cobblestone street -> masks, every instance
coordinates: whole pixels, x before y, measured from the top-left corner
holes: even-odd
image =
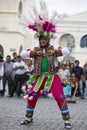
[[[2,97],[0,97],[0,130],[65,130],[64,127],[63,120],[62,120],[60,112],[54,99],[48,98],[39,98],[38,102],[37,103],[34,115],[34,123],[28,125],[22,126],[21,127],[20,123],[24,118],[26,107],[26,100],[25,100],[21,97],[19,98],[15,96],[11,98],[6,96]],[[76,104],[72,104],[68,103],[68,106],[71,114],[71,118],[72,130],[87,130],[87,100],[77,99],[77,103]]]

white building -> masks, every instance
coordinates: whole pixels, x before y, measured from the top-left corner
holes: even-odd
[[[26,33],[24,26],[19,23],[18,20],[23,14],[27,14],[28,16],[28,12],[32,9],[32,5],[33,5],[35,1],[33,0],[7,0],[9,1],[5,0],[0,0],[0,51],[5,58],[7,54],[11,55],[15,50],[19,55],[19,53],[22,49],[23,48],[25,47],[25,42],[27,47],[28,42],[31,43],[32,41],[32,34],[27,32],[27,36]]]
[[[87,12],[84,12],[77,14],[66,18],[58,24],[58,42],[59,42],[61,46],[67,46],[71,48],[72,48],[72,50],[71,55],[75,57],[76,60],[79,60],[81,65],[83,65],[86,61],[87,63]]]
[[[35,0],[8,0],[8,3],[7,0],[0,0],[0,51],[3,55],[5,58],[7,54],[11,55],[15,51],[19,54],[22,49],[26,49],[30,47],[33,43],[34,41],[32,31],[25,31],[25,27],[21,24],[18,22],[18,18],[20,18],[24,13],[24,15],[28,15],[28,12],[32,10],[32,6],[35,5]],[[73,56],[80,61],[81,65],[83,65],[87,60],[86,53],[87,55],[87,12],[82,12],[82,13],[67,17],[60,22],[58,24],[58,28],[57,43],[60,43],[61,46],[68,46],[70,49],[71,47],[71,55]]]

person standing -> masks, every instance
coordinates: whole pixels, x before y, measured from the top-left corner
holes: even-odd
[[[4,64],[3,57],[0,53],[0,95],[3,96],[4,96],[4,93],[5,91],[3,87],[3,81],[4,69]]]
[[[32,76],[32,75],[34,67],[32,59],[30,58],[31,59],[26,59],[26,64],[27,68],[26,69],[26,73],[29,77],[30,79]]]
[[[83,68],[80,66],[78,65],[80,64],[78,60],[75,60],[75,66],[72,68],[71,73],[71,74],[74,73],[76,77],[76,79],[78,82],[78,97],[79,95],[82,99],[84,97],[83,86],[82,78],[83,74]]]
[[[13,63],[17,61],[17,53],[15,52],[14,51],[12,55],[13,57],[11,61],[13,62]]]
[[[13,69],[15,72],[14,80],[13,85],[11,92],[10,97],[13,97],[16,90],[17,89],[18,89],[18,95],[19,97],[22,91],[21,88],[21,84],[27,80],[28,78],[28,76],[26,74],[26,65],[24,61],[22,60],[21,56],[18,55],[17,57],[17,61],[13,64]],[[19,88],[17,88],[17,87],[18,87]]]
[[[52,17],[54,18],[50,20],[46,19],[45,18],[42,14],[36,16],[36,21],[35,19],[34,23],[30,24],[27,25],[27,19],[25,19],[26,22],[26,26],[34,31],[36,31],[36,35],[38,38],[39,43],[33,47],[28,50],[23,50],[20,54],[23,59],[29,58],[33,58],[34,60],[34,67],[33,76],[29,81],[29,82],[27,83],[32,84],[33,81],[33,84],[28,93],[26,113],[26,117],[25,118],[21,123],[21,125],[26,125],[24,124],[32,123],[33,119],[33,116],[36,104],[40,95],[40,91],[43,90],[47,92],[51,92],[59,107],[61,112],[62,117],[64,121],[65,127],[67,129],[71,129],[71,125],[69,119],[70,119],[70,115],[69,110],[67,104],[66,98],[64,94],[62,85],[61,80],[59,76],[55,71],[55,61],[54,59],[60,56],[66,55],[69,54],[69,50],[66,48],[62,48],[57,44],[50,44],[49,41],[52,37],[53,39],[53,34],[56,33],[56,25],[54,24],[55,22],[55,17]],[[46,10],[42,11],[43,12]]]
[[[87,99],[87,62],[86,62],[83,67],[83,71],[84,75],[83,78],[84,76],[83,80],[84,79],[83,81],[85,85],[84,92],[84,99]]]
[[[6,56],[6,61],[4,63],[4,70],[3,83],[4,90],[5,90],[6,84],[7,82],[8,86],[8,95],[10,95],[12,86],[13,86],[13,78],[12,80],[13,75],[13,71],[12,66],[13,68],[13,63],[11,61],[11,56],[9,55]]]
[[[22,53],[20,55],[23,57],[21,58],[26,58],[26,54],[33,58],[34,58],[34,73],[35,75],[34,83],[30,90],[28,94],[28,100],[26,114],[26,120],[25,120],[20,124],[26,124],[30,122],[32,122],[33,114],[36,104],[37,101],[40,95],[40,90],[49,91],[52,93],[61,111],[62,116],[65,121],[65,127],[67,128],[71,128],[69,120],[70,117],[68,108],[66,100],[66,97],[64,95],[62,86],[60,78],[55,72],[54,59],[55,55],[58,56],[62,56],[65,52],[68,53],[68,50],[58,49],[58,47],[55,51],[54,46],[53,46],[49,44],[48,46],[47,41],[47,37],[45,36],[40,36],[39,39],[39,46],[34,48],[34,50],[20,52]],[[31,100],[30,96],[34,96],[32,100]],[[30,78],[33,79],[34,77]]]
[[[17,60],[17,53],[15,52],[14,51],[12,55],[13,57],[11,60],[12,63],[15,63]],[[13,69],[12,79],[14,80],[15,72]]]
[[[69,69],[66,68],[66,64],[64,62],[63,64],[62,62],[61,67],[58,72],[61,74],[61,79],[63,87],[67,87],[65,86],[68,84],[70,75]]]

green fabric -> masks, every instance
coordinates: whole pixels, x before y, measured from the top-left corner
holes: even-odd
[[[28,80],[27,83],[28,85],[34,83],[35,80],[37,79],[38,75],[33,75],[33,77]]]
[[[42,57],[41,68],[41,72],[48,72],[48,60],[46,56],[44,56]]]
[[[48,77],[48,79],[45,85],[44,90],[45,91],[49,92],[51,86],[54,78],[54,75],[52,74],[51,73]]]
[[[50,75],[47,73],[43,73],[43,74],[39,76],[37,75],[35,75],[28,81],[27,82],[28,85],[34,83],[35,80],[37,80],[37,82],[34,88],[34,91],[37,92],[38,92],[38,91],[40,88],[43,81],[45,77],[49,77],[48,78],[45,85],[44,90],[44,91],[48,91],[49,92],[51,86],[54,76],[55,75],[51,74]]]
[[[39,76],[36,84],[34,88],[35,93],[36,92],[40,89],[41,85],[42,84],[45,77],[49,77],[48,78],[45,85],[44,90],[45,91],[49,92],[50,90],[50,89],[54,76],[53,74],[48,75],[48,73],[43,73],[43,74]]]
[[[41,75],[38,79],[38,80],[34,88],[34,90],[36,93],[39,89],[44,79],[44,76]]]
[[[45,77],[49,77],[48,78],[46,82],[44,87],[44,91],[45,91],[49,92],[54,78],[54,74],[43,73],[42,75],[38,76],[39,75],[34,75],[27,83],[29,84],[27,85],[34,83],[35,80],[37,80],[37,82],[34,88],[34,91],[37,92],[38,92],[39,88],[40,90],[41,84],[42,84]],[[58,73],[56,74],[59,76],[60,76]]]

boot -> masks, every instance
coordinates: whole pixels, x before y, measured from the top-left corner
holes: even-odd
[[[68,119],[67,121],[66,119],[65,124],[65,129],[71,129],[71,125]]]
[[[26,125],[30,123],[33,123],[33,118],[28,118],[26,119],[19,124],[21,125]]]

